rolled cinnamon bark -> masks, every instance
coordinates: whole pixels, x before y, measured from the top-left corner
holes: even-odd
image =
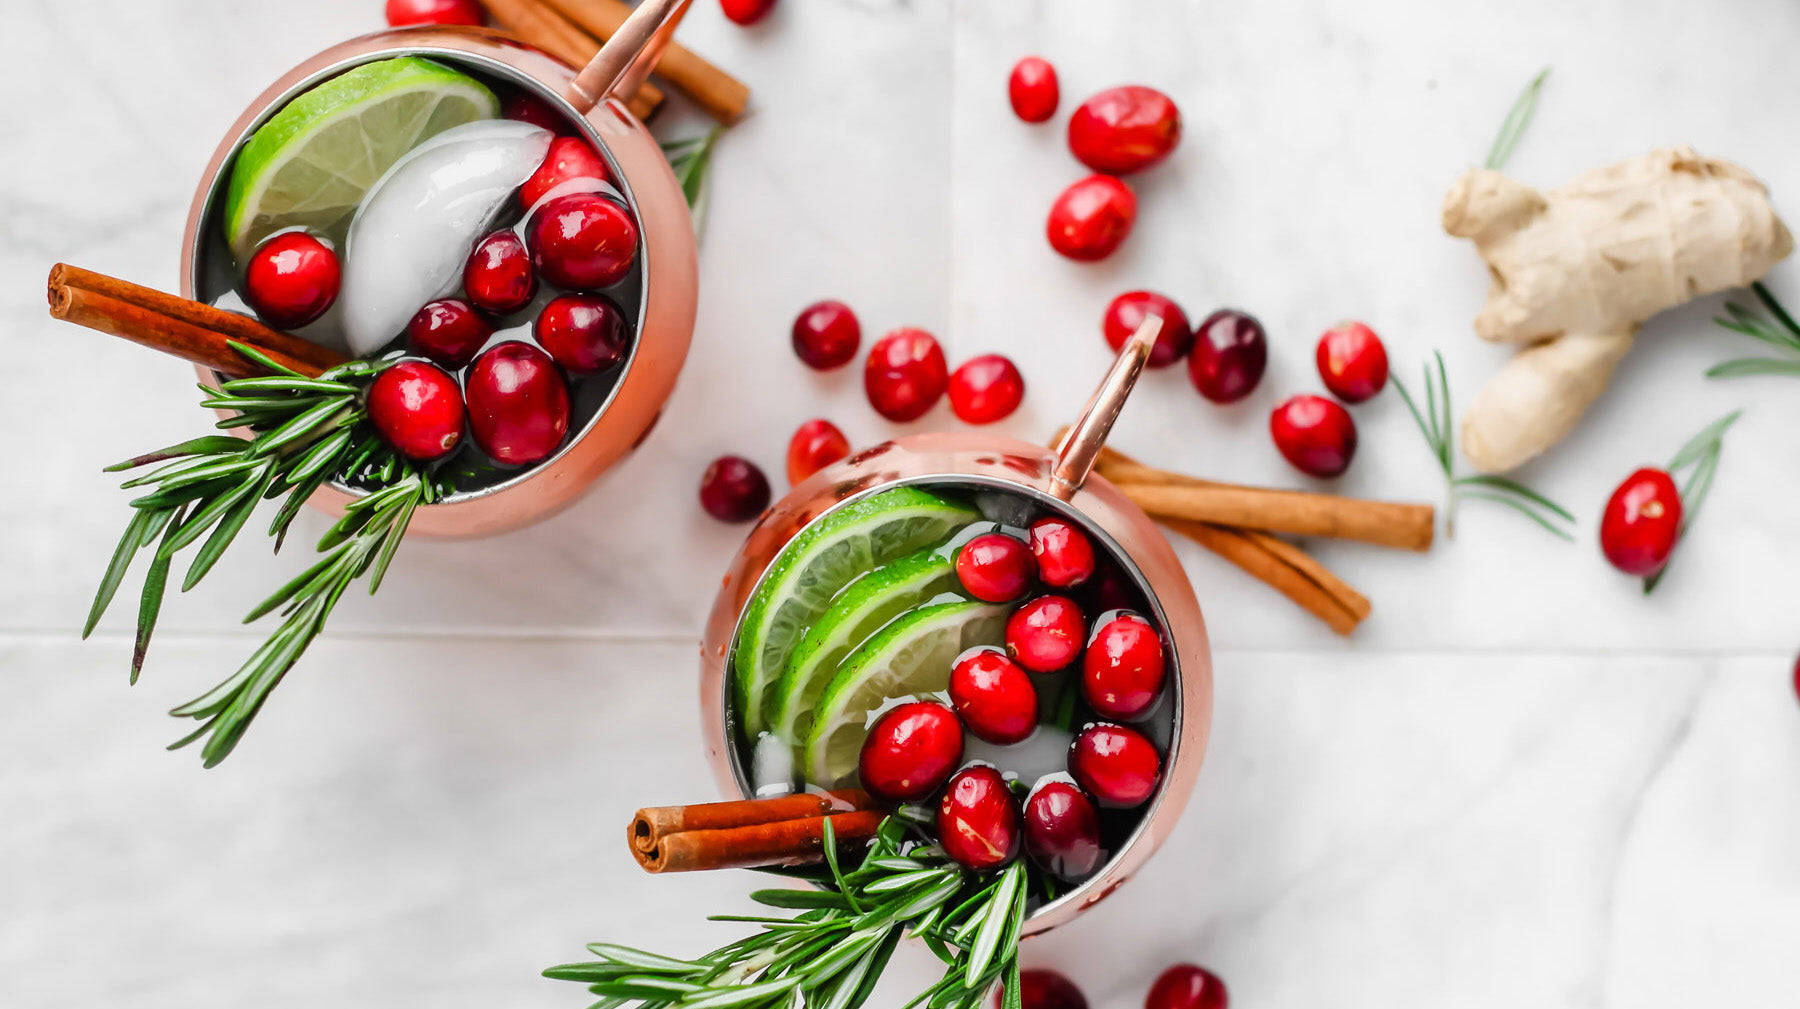
[[[716,119],[728,125],[742,117],[749,99],[748,87],[721,69],[679,43],[671,40],[653,71],[680,90]],[[609,40],[634,10],[621,0],[547,0],[564,16],[601,41]]]
[[[807,817],[819,817],[829,813],[866,810],[872,807],[872,799],[861,791],[846,790],[832,793],[799,793],[769,798],[732,800],[680,806],[648,807],[637,811],[628,830],[628,840],[634,850],[648,853],[666,836],[687,831],[716,830],[771,823]]]
[[[785,867],[808,864],[822,860],[824,823],[829,818],[837,843],[857,843],[872,838],[886,814],[876,809],[838,814],[828,817],[814,815],[779,821],[712,830],[692,830],[664,835],[650,851],[640,851],[634,844],[632,854],[646,871],[655,873],[776,866]]]
[[[1102,464],[1099,471],[1150,514],[1293,535],[1341,538],[1418,551],[1428,551],[1434,538],[1435,511],[1432,505],[1380,501],[1217,483],[1182,477],[1138,464]]]
[[[521,40],[554,56],[578,70],[585,66],[600,49],[599,42],[542,0],[481,0],[493,19]],[[647,119],[661,104],[664,94],[653,84],[646,81],[626,103],[629,110],[640,119]]]

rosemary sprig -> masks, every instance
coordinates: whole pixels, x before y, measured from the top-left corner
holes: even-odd
[[[1456,508],[1460,500],[1469,499],[1491,501],[1514,509],[1554,535],[1570,542],[1574,537],[1567,527],[1574,522],[1574,516],[1567,510],[1542,494],[1515,480],[1491,474],[1457,475],[1454,448],[1454,424],[1446,370],[1441,352],[1433,351],[1437,368],[1427,364],[1423,369],[1424,410],[1397,374],[1392,380],[1444,474],[1446,485],[1445,521],[1446,535],[1453,537]]]
[[[1551,68],[1545,67],[1529,81],[1509,110],[1491,146],[1483,167],[1490,170],[1500,170],[1510,157],[1534,115],[1539,95]]]
[[[663,143],[662,148],[689,205],[696,235],[700,233],[706,213],[709,173],[714,145],[725,126],[719,125],[703,135]]]
[[[1680,488],[1682,518],[1676,540],[1678,546],[1695,520],[1712,486],[1722,452],[1722,443],[1725,433],[1741,417],[1742,411],[1738,410],[1721,417],[1705,427],[1679,449],[1666,468],[1671,476],[1684,469],[1689,470],[1687,478]],[[1667,571],[1669,561],[1664,566],[1643,580],[1643,592],[1647,595],[1653,591]]]
[[[1756,339],[1785,353],[1786,357],[1754,357],[1729,360],[1713,366],[1705,373],[1708,378],[1736,377],[1771,374],[1800,376],[1800,326],[1763,283],[1759,281],[1751,285],[1752,292],[1774,319],[1773,323],[1751,309],[1733,302],[1726,303],[1726,316],[1715,317],[1715,322],[1722,327]]]
[[[1022,860],[987,876],[968,871],[910,832],[906,818],[899,813],[884,820],[860,865],[845,872],[839,864],[829,820],[823,837],[829,875],[821,878],[822,890],[758,890],[750,898],[765,906],[799,912],[789,917],[719,915],[710,919],[759,925],[762,931],[688,960],[602,942],[587,947],[596,960],[548,968],[544,976],[586,984],[603,1009],[856,1009],[866,1003],[900,939],[907,933],[920,939],[946,966],[941,978],[906,1004],[905,1009],[979,1009],[989,988],[1005,982],[1005,1009],[1019,1009],[1017,947],[1026,912],[1027,870]]]

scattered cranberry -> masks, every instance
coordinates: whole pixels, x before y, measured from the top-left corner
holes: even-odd
[[[1189,362],[1190,379],[1202,396],[1215,403],[1230,403],[1241,399],[1254,390],[1264,373],[1267,361],[1267,343],[1264,328],[1252,315],[1231,309],[1221,309],[1207,317],[1196,330],[1192,357]]]
[[[1130,233],[1137,213],[1136,197],[1127,185],[1113,176],[1096,174],[1073,183],[1058,196],[1048,215],[1046,232],[1050,245],[1063,256],[1080,261],[1099,261],[1114,252]]]
[[[1010,745],[1027,739],[1037,727],[1037,692],[1029,676],[1001,651],[989,648],[972,652],[959,659],[952,668],[948,690],[953,707],[971,732],[982,739],[1000,745]]]
[[[998,770],[986,765],[976,765],[960,771],[951,779],[940,804],[936,822],[939,842],[948,856],[965,866],[978,871],[996,868],[1016,858],[1020,845],[1019,811],[1009,788]]]
[[[1055,68],[1049,61],[1033,56],[1021,59],[1012,69],[1008,82],[1009,99],[1015,114],[1026,123],[1041,123],[1054,116],[1060,97],[1059,83]]]
[[[1793,685],[1796,698],[1800,700],[1800,657],[1796,657],[1793,672]]]
[[[1079,784],[1104,805],[1115,807],[1133,807],[1143,804],[1153,795],[1160,775],[1160,757],[1154,745],[1142,734],[1128,727],[1102,723],[1085,728],[1076,738],[1071,748],[1069,770]]]
[[[1114,298],[1107,308],[1102,323],[1103,336],[1116,354],[1150,314],[1159,314],[1162,319],[1162,326],[1147,362],[1148,367],[1159,368],[1173,364],[1188,354],[1193,345],[1194,337],[1188,318],[1180,306],[1166,296],[1147,290],[1125,292]]]
[[[944,393],[948,384],[948,368],[942,351],[935,337],[921,329],[906,327],[892,331],[874,344],[865,363],[864,383],[867,396],[876,411],[891,421],[904,422],[916,419],[928,411]]]
[[[1009,654],[1021,665],[1034,672],[1047,673],[1062,669],[1072,663],[1081,652],[1085,636],[1084,616],[1076,603],[1064,596],[1046,595],[1032,600],[1014,611],[1006,624],[1005,639]]]
[[[964,739],[961,725],[953,711],[935,702],[913,702],[900,705],[883,714],[869,731],[860,754],[858,770],[863,788],[877,798],[892,803],[917,802],[935,793],[962,761]]]
[[[338,258],[329,246],[305,232],[291,231],[274,235],[253,252],[245,270],[245,299],[263,322],[275,329],[288,330],[300,328],[322,316],[337,299],[341,283],[341,271]]]
[[[1666,565],[1679,535],[1683,508],[1678,490],[1669,472],[1647,467],[1636,470],[1619,485],[1606,504],[1601,521],[1600,540],[1603,552],[1614,567],[1628,574],[1644,577],[1654,574]]]
[[[550,357],[540,349],[519,341],[506,341],[484,352],[475,362],[467,376],[467,395],[471,428],[477,445],[488,455],[500,463],[522,465],[538,462],[557,450],[568,431],[571,404],[565,380]]]
[[[614,367],[624,360],[628,346],[625,321],[622,312],[610,299],[598,294],[563,294],[547,303],[534,322],[533,329],[537,342],[566,371],[576,374],[592,374]]]
[[[1161,162],[1177,146],[1181,135],[1181,118],[1177,106],[1167,95],[1150,87],[1127,85],[1103,90],[1082,103],[1072,115],[1068,129],[1068,143],[1075,157],[1094,171],[1117,175],[1129,174]]]
[[[956,553],[955,570],[962,587],[971,595],[985,602],[1005,602],[1019,598],[1036,578],[1036,564],[1028,545],[1015,537],[1002,533],[987,533],[971,539]]]
[[[860,345],[861,332],[857,318],[848,305],[836,300],[822,300],[802,310],[792,326],[792,342],[795,353],[806,365],[817,370],[831,370],[848,363],[853,359]]]
[[[1326,478],[1338,476],[1349,467],[1357,445],[1357,435],[1354,421],[1342,406],[1324,397],[1307,394],[1293,396],[1278,406],[1271,414],[1271,433],[1276,446],[1287,461],[1303,472],[1316,477]]]
[[[570,124],[564,113],[560,112],[547,100],[534,93],[519,88],[510,92],[502,103],[502,118],[528,123],[558,134],[566,133],[570,128]]]
[[[386,0],[385,9],[386,22],[393,27],[427,24],[480,26],[485,23],[484,9],[478,0]]]
[[[951,407],[957,417],[968,424],[987,424],[1001,420],[1013,413],[1021,403],[1025,390],[1022,375],[1010,359],[999,354],[987,354],[970,359],[958,367],[950,376],[948,390]]]
[[[769,483],[759,467],[741,456],[727,455],[715,459],[706,469],[701,480],[699,496],[703,509],[714,518],[726,523],[739,523],[755,518],[768,506],[771,495]]]
[[[1223,982],[1210,971],[1193,964],[1176,964],[1162,973],[1151,986],[1145,1002],[1145,1009],[1228,1009],[1228,992]]]
[[[753,25],[760,21],[774,8],[776,0],[721,0],[721,7],[727,18],[740,25],[746,26]]]
[[[1088,1009],[1088,1003],[1080,989],[1064,975],[1049,969],[1021,970],[1019,979],[1021,1009]],[[992,1009],[1003,1009],[1005,993],[1002,986],[996,986]]]
[[[423,461],[439,458],[453,450],[461,442],[465,416],[463,395],[454,378],[435,365],[422,361],[402,360],[383,370],[369,386],[365,404],[371,422],[381,437],[405,457]]]
[[[1045,517],[1033,523],[1029,530],[1032,550],[1037,563],[1039,579],[1053,588],[1070,588],[1081,584],[1093,574],[1096,564],[1094,548],[1087,535],[1065,519],[1054,517]]]
[[[465,265],[463,278],[464,288],[470,302],[485,311],[498,315],[510,314],[527,307],[536,293],[537,281],[530,256],[522,240],[511,229],[502,229],[487,236],[478,243]]]
[[[544,160],[519,190],[519,202],[522,209],[529,211],[548,193],[559,185],[577,178],[608,181],[611,177],[607,164],[585,139],[569,136],[560,136],[552,140]]]
[[[828,420],[816,418],[802,423],[790,439],[787,454],[787,475],[790,485],[797,485],[821,469],[850,455],[850,446],[843,432]]]
[[[468,302],[455,299],[444,299],[427,303],[409,322],[407,328],[407,349],[411,353],[426,357],[448,369],[461,369],[472,360],[492,335],[492,327]]]
[[[1023,814],[1026,851],[1038,865],[1053,876],[1063,879],[1077,879],[1087,876],[1098,867],[1102,855],[1098,814],[1091,800],[1077,787],[1067,782],[1052,780],[1039,785],[1026,800]]]
[[[1087,646],[1084,654],[1082,688],[1089,706],[1103,717],[1122,720],[1137,719],[1151,708],[1162,688],[1165,671],[1164,653],[1160,636],[1146,620],[1134,613],[1117,616],[1101,627]]]
[[[1316,349],[1316,362],[1321,377],[1328,390],[1346,402],[1359,403],[1370,399],[1383,389],[1388,378],[1389,366],[1384,346],[1377,334],[1365,324],[1358,322],[1346,322],[1328,330],[1321,336]]]
[[[623,279],[635,259],[638,243],[638,229],[624,209],[612,201],[590,192],[565,195],[548,202],[533,215],[529,228],[529,243],[536,266],[548,281],[560,287],[576,289],[607,287]]]

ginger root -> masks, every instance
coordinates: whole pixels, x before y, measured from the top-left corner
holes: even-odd
[[[1565,437],[1606,385],[1645,319],[1702,295],[1753,283],[1793,250],[1793,237],[1771,207],[1765,186],[1743,168],[1682,146],[1658,150],[1597,169],[1545,194],[1491,170],[1471,170],[1446,194],[1442,224],[1449,235],[1472,239],[1493,276],[1486,303],[1473,326],[1487,340],[1529,344],[1487,383],[1463,418],[1462,452],[1480,471],[1503,472],[1526,462]]]

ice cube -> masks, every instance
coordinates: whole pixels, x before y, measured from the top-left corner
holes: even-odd
[[[796,771],[793,750],[787,743],[772,734],[764,733],[757,740],[754,747],[752,761],[752,783],[758,796],[784,795],[793,791],[796,775]]]

